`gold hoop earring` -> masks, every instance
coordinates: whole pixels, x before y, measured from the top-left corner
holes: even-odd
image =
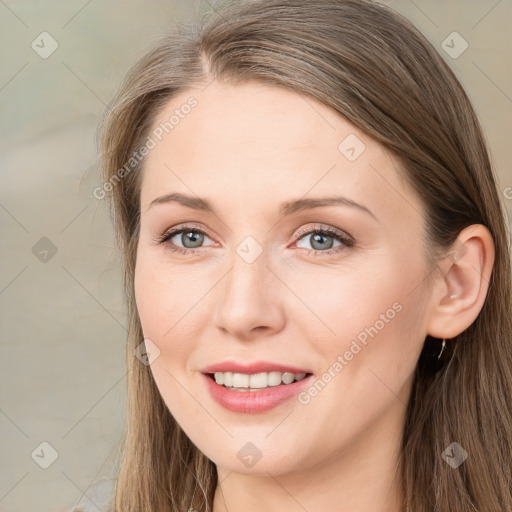
[[[446,339],[443,338],[442,345],[440,352],[437,358],[439,360],[442,354],[445,349],[446,345]]]

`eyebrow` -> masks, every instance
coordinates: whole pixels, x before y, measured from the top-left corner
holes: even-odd
[[[288,216],[295,213],[309,209],[338,205],[353,207],[368,214],[376,220],[378,220],[372,212],[365,206],[343,196],[336,195],[319,198],[303,198],[282,203],[279,212],[280,216]],[[212,205],[208,200],[180,193],[171,193],[155,198],[149,205],[148,210],[153,206],[157,204],[177,203],[189,208],[216,214],[215,210]]]

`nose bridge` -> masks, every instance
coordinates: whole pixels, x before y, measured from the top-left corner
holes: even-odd
[[[265,327],[276,330],[282,320],[279,303],[275,289],[277,281],[270,268],[268,254],[261,244],[254,237],[246,237],[239,245],[234,248],[230,261],[230,269],[221,286],[221,296],[217,306],[216,317],[217,326],[230,332],[237,337],[242,338],[247,337],[254,328]]]
[[[254,313],[258,305],[268,299],[265,292],[265,284],[267,281],[267,275],[270,271],[267,267],[268,263],[267,255],[263,248],[255,239],[249,240],[245,239],[234,250],[231,260],[231,270],[226,280],[224,294],[224,303],[229,306],[230,311],[239,311],[240,314],[245,311],[248,313],[250,308]]]

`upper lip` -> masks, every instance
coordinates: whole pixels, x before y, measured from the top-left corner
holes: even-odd
[[[210,365],[202,369],[202,373],[208,374],[218,372],[228,372],[248,374],[252,374],[275,371],[283,372],[288,372],[296,374],[303,373],[312,373],[309,369],[304,369],[289,365],[264,361],[260,361],[244,364],[231,361],[225,361]]]

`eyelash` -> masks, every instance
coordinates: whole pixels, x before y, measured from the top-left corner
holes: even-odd
[[[326,227],[317,227],[301,230],[297,235],[296,242],[307,235],[320,234],[325,234],[342,243],[345,247],[339,246],[335,248],[323,251],[314,249],[308,250],[307,254],[311,255],[312,252],[316,258],[319,253],[327,256],[338,253],[346,249],[354,246],[354,242],[352,238],[332,228]],[[190,226],[178,226],[178,227],[164,233],[155,240],[159,244],[165,244],[177,234],[185,232],[192,232],[210,236],[206,232],[198,228]],[[200,248],[182,248],[169,243],[168,248],[173,251],[185,255],[190,255],[194,254],[200,250]]]

